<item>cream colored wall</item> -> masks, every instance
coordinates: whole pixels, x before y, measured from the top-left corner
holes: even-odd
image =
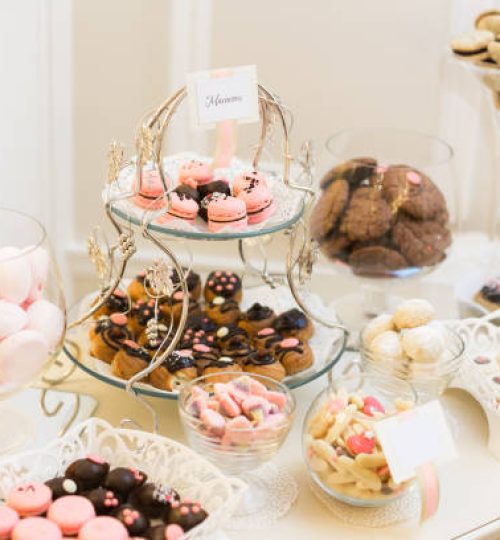
[[[168,41],[166,37],[168,18],[168,2],[160,0],[75,0],[73,16],[74,44],[74,160],[75,180],[74,193],[76,238],[80,240],[86,237],[90,227],[101,219],[100,194],[106,174],[106,153],[110,141],[115,138],[127,144],[130,153],[136,126],[141,116],[166,97],[168,82]]]

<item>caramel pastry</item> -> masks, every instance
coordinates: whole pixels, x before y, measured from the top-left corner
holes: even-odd
[[[110,364],[114,357],[121,347],[123,341],[132,339],[132,334],[127,327],[128,319],[124,314],[119,313],[115,313],[107,317],[103,317],[98,320],[91,334],[90,349],[90,354],[95,357]]]
[[[205,344],[193,344],[192,354],[199,374],[201,375],[206,367],[211,363],[217,360],[221,355],[219,349],[209,346]]]
[[[149,365],[150,355],[147,350],[134,341],[130,340],[124,340],[121,345],[121,349],[116,353],[111,364],[111,368],[114,375],[127,380],[129,379],[144,369]]]
[[[187,268],[183,267],[184,274],[187,284],[189,294],[191,298],[195,300],[199,300],[202,292],[201,281],[199,274],[198,274],[191,269],[189,271]],[[173,284],[176,285],[180,284],[178,273],[174,268],[171,279]]]
[[[282,364],[273,356],[270,354],[267,353],[263,354],[252,354],[246,358],[243,364],[243,369],[245,372],[254,373],[261,375],[266,376],[275,380],[280,381],[286,376],[286,371]]]
[[[175,324],[179,324],[181,318],[183,302],[183,291],[177,291],[172,295],[171,314]],[[197,314],[201,312],[201,307],[199,303],[190,297],[189,301],[188,312],[188,316]]]
[[[276,356],[283,365],[286,371],[287,375],[293,375],[310,367],[313,362],[313,355],[312,350],[307,343],[305,343],[294,337],[290,337],[284,339],[278,346],[276,350]]]
[[[229,382],[232,380],[232,376],[225,375],[228,372],[241,372],[242,368],[231,358],[226,356],[221,356],[216,360],[209,363],[203,370],[203,375],[209,375],[218,374],[210,380],[214,383],[218,382],[223,383]]]
[[[243,314],[239,324],[239,326],[247,331],[250,336],[254,336],[261,330],[272,325],[276,317],[274,311],[268,307],[259,303],[255,303]]]
[[[135,336],[139,336],[144,330],[149,320],[155,316],[155,301],[151,299],[147,301],[142,298],[133,304],[130,316],[129,317],[129,327]]]
[[[234,324],[238,321],[240,314],[239,304],[233,299],[226,299],[221,296],[216,296],[206,307],[206,313],[213,321],[219,325],[229,325]]]
[[[115,289],[115,290],[109,297],[103,305],[91,316],[95,319],[97,319],[102,316],[108,316],[113,313],[126,313],[129,309],[129,302],[128,297],[125,292],[119,289]],[[94,305],[98,302],[99,298],[95,298]]]
[[[296,308],[295,308],[280,314],[275,320],[272,327],[279,333],[286,337],[296,337],[301,340],[304,341],[308,340],[314,333],[314,328],[312,323],[303,312]]]
[[[197,372],[191,352],[187,350],[181,350],[175,351],[166,359],[164,363],[154,370],[150,375],[150,381],[153,386],[160,389],[170,391],[178,390],[182,384],[197,377]]]
[[[242,295],[242,285],[241,280],[237,274],[229,271],[212,271],[209,275],[205,284],[204,291],[205,301],[210,302],[217,296],[221,296],[225,298],[231,298],[238,302],[241,301]]]
[[[250,340],[248,334],[244,329],[234,325],[229,325],[227,326],[223,326],[217,329],[215,336],[217,346],[222,349],[226,347],[231,347],[233,343],[242,342],[249,343]]]
[[[173,328],[169,336],[169,326],[162,323],[158,323],[154,332],[153,332],[147,327],[141,334],[138,340],[139,345],[145,348],[150,354],[152,356],[160,346],[163,342],[163,349],[171,342],[174,332]],[[165,342],[165,337],[167,339]]]
[[[258,353],[265,353],[274,354],[277,346],[283,340],[283,336],[278,333],[274,328],[268,327],[259,331],[254,337],[253,341],[253,345]]]
[[[147,273],[144,269],[136,275],[135,279],[131,281],[127,289],[128,294],[133,302],[136,302],[141,299],[147,299],[148,297],[145,287],[145,282]]]

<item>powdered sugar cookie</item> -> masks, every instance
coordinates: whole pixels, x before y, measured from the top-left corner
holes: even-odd
[[[393,321],[397,329],[409,328],[413,328],[431,323],[435,316],[435,310],[431,303],[423,299],[412,299],[404,302],[398,306],[393,316]]]

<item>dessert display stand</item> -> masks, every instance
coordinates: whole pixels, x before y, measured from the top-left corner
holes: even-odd
[[[143,395],[177,400],[178,393],[159,390],[140,382],[163,363],[175,349],[183,333],[188,316],[189,295],[186,277],[191,267],[180,263],[178,239],[213,241],[238,240],[238,251],[245,270],[245,276],[258,277],[264,285],[256,289],[255,300],[264,297],[274,299],[280,308],[287,309],[297,306],[314,322],[319,341],[328,345],[313,366],[301,374],[285,379],[284,383],[290,388],[301,386],[331,371],[345,349],[348,332],[319,300],[305,291],[311,276],[315,259],[315,248],[309,237],[307,213],[315,191],[310,186],[312,178],[312,159],[310,145],[304,144],[298,163],[303,173],[293,182],[290,177],[291,161],[288,130],[283,109],[277,98],[260,84],[258,91],[261,124],[259,140],[250,170],[259,170],[259,160],[270,130],[277,125],[283,134],[282,173],[270,174],[270,187],[277,205],[276,214],[258,226],[253,225],[241,231],[227,226],[219,232],[210,232],[204,223],[186,225],[177,221],[158,222],[158,207],[164,214],[172,206],[172,189],[167,175],[175,174],[180,162],[195,158],[192,154],[162,158],[162,143],[173,115],[186,97],[186,88],[181,89],[159,106],[157,110],[140,123],[136,141],[137,156],[129,162],[124,162],[122,148],[113,142],[109,154],[108,182],[104,192],[104,202],[106,214],[116,233],[116,241],[104,250],[95,234],[89,240],[89,255],[94,264],[101,283],[100,291],[79,303],[69,323],[64,352],[84,371],[108,384],[123,388],[150,412],[153,421],[152,432],[158,433],[159,421],[157,410]],[[125,284],[127,265],[137,251],[136,235],[145,239],[161,254],[146,268],[147,294],[156,304],[178,291],[182,292],[182,311],[176,329],[172,324],[147,367],[126,381],[104,374],[96,369],[85,350],[88,330],[92,317],[106,302],[116,288]],[[254,515],[235,516],[232,525],[242,528],[267,526],[288,511],[297,494],[296,483],[290,475],[273,464],[269,463],[251,473],[273,489],[272,501]],[[247,239],[263,253],[268,235],[283,231],[289,243],[285,271],[279,276],[269,274],[266,260],[260,264],[253,262],[248,252]],[[145,208],[137,208],[133,201],[142,192],[145,168],[154,169],[160,176],[164,190]],[[234,158],[224,170],[230,174],[242,168],[241,164]],[[158,319],[147,326],[155,334]],[[252,288],[244,292],[252,298]],[[128,418],[122,420],[122,424],[134,421]],[[179,278],[172,282],[173,272]]]

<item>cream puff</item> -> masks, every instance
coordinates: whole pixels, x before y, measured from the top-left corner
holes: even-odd
[[[221,296],[228,299],[233,299],[238,302],[240,302],[242,297],[242,282],[238,275],[229,271],[219,271],[210,272],[207,278],[204,289],[204,296],[206,301],[210,302],[217,296]]]
[[[90,341],[90,354],[95,357],[109,364],[111,363],[115,355],[120,349],[123,341],[133,339],[131,331],[127,328],[128,320],[124,314],[119,313],[115,313],[108,317],[101,317],[96,323],[95,327],[91,330]]]
[[[266,353],[262,354],[252,354],[245,359],[243,363],[243,370],[249,373],[253,373],[265,376],[275,380],[280,381],[285,377],[287,373],[284,367],[273,355]]]
[[[280,314],[274,321],[272,326],[281,334],[286,337],[296,337],[301,340],[304,341],[308,340],[314,333],[314,328],[312,323],[303,312],[296,308],[295,308]]]
[[[313,362],[313,354],[312,350],[308,344],[294,337],[289,337],[282,340],[276,349],[276,358],[281,362],[285,369],[287,375],[293,375],[310,367]]]
[[[131,378],[148,366],[150,361],[150,355],[147,350],[134,341],[130,340],[126,340],[122,342],[120,350],[115,355],[111,364],[111,368],[114,375],[127,380]]]
[[[228,372],[241,372],[242,370],[239,364],[235,362],[232,358],[226,356],[222,356],[217,359],[211,362],[203,369],[203,375],[216,375],[210,379],[214,383],[218,382],[223,383],[229,382],[232,380],[232,376],[225,375]]]
[[[234,324],[239,320],[241,314],[238,302],[233,299],[226,299],[221,296],[216,296],[206,307],[206,313],[216,324],[224,326]]]
[[[274,311],[270,308],[259,303],[254,303],[247,311],[243,313],[238,324],[239,326],[247,331],[250,336],[254,336],[261,330],[272,325],[276,317]]]
[[[164,363],[151,372],[150,377],[150,381],[153,386],[160,389],[170,391],[178,391],[180,387],[185,383],[196,378],[197,372],[191,352],[186,350],[175,351],[166,359]]]

